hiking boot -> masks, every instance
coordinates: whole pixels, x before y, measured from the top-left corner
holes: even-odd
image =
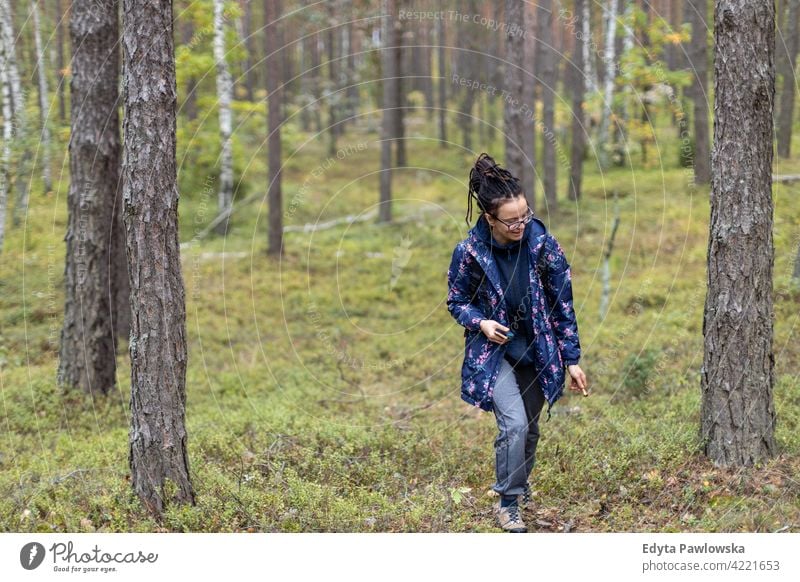
[[[526,533],[527,529],[521,517],[518,504],[513,504],[506,507],[502,507],[499,500],[495,505],[495,510],[499,525],[503,530],[514,533]]]
[[[530,487],[526,487],[522,494],[517,496],[518,504],[522,507],[526,507],[530,504],[532,499]]]

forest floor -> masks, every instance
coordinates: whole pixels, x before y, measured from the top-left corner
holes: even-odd
[[[0,530],[17,532],[150,531],[208,532],[235,531],[466,532],[497,531],[492,514],[494,416],[468,406],[459,397],[464,332],[446,312],[446,274],[454,244],[465,236],[466,180],[475,156],[455,147],[442,151],[435,140],[419,138],[411,126],[408,168],[394,171],[395,224],[362,222],[311,232],[286,232],[282,259],[266,258],[266,205],[259,200],[234,213],[229,236],[198,239],[183,251],[189,353],[186,418],[191,476],[198,500],[195,506],[170,505],[160,523],[150,518],[132,492],[128,462],[130,371],[125,340],[118,357],[118,384],[106,398],[64,391],[55,382],[61,320],[67,177],[56,194],[33,196],[25,228],[9,229],[0,275]],[[532,532],[800,531],[800,346],[797,341],[800,294],[789,282],[800,237],[800,182],[774,185],[774,238],[776,458],[758,467],[717,469],[703,457],[699,444],[700,375],[709,214],[708,187],[689,188],[690,170],[676,167],[677,144],[652,149],[650,167],[616,168],[603,174],[587,163],[584,193],[578,206],[562,200],[560,210],[535,209],[564,247],[571,264],[584,368],[593,394],[588,398],[566,393],[542,431],[532,482],[535,506],[522,514]],[[341,155],[328,158],[320,139],[288,158],[284,182],[285,224],[298,226],[376,209],[380,142],[366,128],[354,128],[339,142]],[[213,217],[216,191],[181,193],[181,242],[190,242]],[[611,293],[608,313],[599,316],[602,262],[614,216],[614,191],[621,216],[611,261]],[[247,167],[249,183],[265,186],[264,161],[255,157]],[[800,174],[800,162],[780,162],[775,173]],[[560,167],[559,190],[565,192],[566,172]],[[493,155],[503,162],[499,137]]]

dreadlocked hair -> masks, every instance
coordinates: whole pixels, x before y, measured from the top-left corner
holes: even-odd
[[[476,201],[479,209],[483,212],[494,213],[503,200],[511,199],[519,195],[522,191],[519,180],[507,170],[501,167],[486,153],[481,153],[470,172],[468,194],[468,208],[465,220],[469,226],[472,218],[472,198]]]

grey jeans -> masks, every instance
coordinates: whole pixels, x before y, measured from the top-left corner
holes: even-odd
[[[535,454],[540,434],[538,424],[539,417],[545,401],[544,394],[538,384],[535,366],[513,366],[503,358],[493,393],[494,412],[499,432],[494,442],[496,466],[496,482],[491,488],[501,495],[512,496],[521,494],[527,486],[527,481],[535,463]]]

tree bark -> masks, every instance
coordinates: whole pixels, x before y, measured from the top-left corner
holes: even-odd
[[[121,150],[119,132],[118,95],[118,5],[116,1],[98,4],[92,0],[75,0],[71,8],[70,33],[75,51],[72,64],[71,88],[70,185],[68,195],[68,223],[66,241],[64,322],[61,334],[57,382],[68,389],[78,388],[88,393],[107,394],[115,385],[116,365],[113,320],[113,242],[111,231],[115,222],[115,202],[118,192]]]
[[[555,64],[555,53],[553,47],[553,35],[552,0],[540,0],[538,4],[537,23],[539,41],[537,51],[537,68],[540,72],[542,83],[541,91],[543,108],[542,147],[543,184],[546,206],[548,213],[557,211],[558,207],[556,178],[557,174],[556,161],[555,98],[557,79],[557,72]]]
[[[573,62],[569,69],[570,88],[572,96],[572,118],[570,176],[568,191],[568,199],[575,201],[579,200],[581,196],[582,173],[585,150],[585,134],[583,106],[585,89],[584,60],[586,39],[582,35],[576,35],[573,53]],[[574,31],[584,31],[585,6],[591,0],[575,0],[574,7]]]
[[[57,67],[58,89],[57,87],[59,106],[59,118],[62,123],[66,120],[65,85],[65,70],[64,47],[64,35],[62,22],[66,14],[62,9],[61,0],[55,0],[55,10],[56,14],[55,18],[57,54]]]
[[[716,0],[714,17],[715,55],[715,117],[712,165],[710,231],[708,250],[708,288],[703,319],[704,359],[701,375],[702,402],[700,435],[704,452],[715,465],[752,465],[776,454],[774,427],[776,418],[773,400],[774,373],[773,332],[773,267],[774,263],[772,182],[775,18],[773,0]]]
[[[448,145],[447,136],[447,81],[445,55],[445,46],[446,40],[443,19],[440,18],[436,20],[437,56],[437,65],[439,78],[437,83],[438,91],[438,117],[439,141],[441,149],[447,149]]]
[[[265,36],[266,41],[265,48],[267,56],[265,63],[268,100],[267,107],[269,131],[268,140],[268,159],[269,181],[267,196],[269,216],[268,248],[267,252],[269,256],[278,257],[283,254],[282,239],[282,205],[281,149],[282,101],[282,74],[284,70],[282,65],[281,52],[283,41],[280,24],[278,20],[282,12],[282,0],[264,0]]]
[[[244,36],[243,40],[247,55],[245,61],[244,81],[248,100],[252,102],[255,100],[256,77],[254,64],[257,60],[256,54],[255,35],[253,32],[253,17],[252,13],[253,7],[253,2],[249,0],[239,0],[244,4],[242,24]]]
[[[504,102],[505,166],[517,177],[523,176],[526,162],[523,147],[524,107],[531,109],[533,105],[524,103],[524,37],[518,30],[526,30],[525,25],[526,18],[524,4],[516,0],[506,0],[505,7],[506,22],[518,24],[520,28],[506,27],[505,89],[502,94]],[[529,205],[533,208],[534,198],[534,192],[525,192]]]
[[[606,41],[604,57],[605,65],[603,103],[603,108],[598,135],[598,159],[600,168],[604,170],[609,167],[611,143],[609,137],[609,132],[612,110],[614,85],[616,74],[615,42],[616,30],[616,0],[608,0],[606,12],[605,42]]]
[[[186,88],[185,86],[186,96],[181,110],[186,114],[187,119],[192,120],[196,119],[198,114],[196,102],[197,81],[193,76],[186,80]],[[185,45],[191,45],[194,37],[194,28],[191,18],[186,18],[181,25],[181,42]]]
[[[397,91],[395,85],[397,78],[396,64],[398,59],[395,54],[397,50],[395,28],[395,21],[397,17],[397,0],[382,0],[381,11],[383,15],[381,51],[383,89],[382,93],[383,101],[381,136],[381,158],[379,222],[390,222],[392,218],[391,206],[392,198],[391,186],[392,170],[392,145],[396,124],[395,116],[397,111],[394,106]]]
[[[39,105],[41,133],[42,169],[42,176],[45,192],[52,192],[52,185],[50,163],[50,134],[48,125],[49,119],[49,98],[47,82],[45,71],[45,61],[41,38],[41,30],[38,5],[38,0],[31,0],[31,10],[33,18],[36,56],[38,73]]]
[[[2,165],[0,169],[0,253],[3,252],[9,188],[10,166],[11,161],[12,123],[8,121],[12,119],[11,95],[10,82],[7,71],[4,46],[0,38],[0,87],[2,103],[3,131]]]
[[[214,31],[213,50],[217,74],[216,81],[221,148],[220,159],[220,180],[218,194],[218,212],[222,213],[228,211],[232,203],[234,181],[232,151],[232,115],[231,106],[233,98],[233,81],[227,65],[225,43],[225,34],[223,10],[224,6],[223,0],[214,0]],[[216,233],[220,235],[225,235],[229,229],[230,217],[218,225]]]
[[[692,84],[690,90],[693,106],[694,132],[695,143],[693,160],[695,181],[700,184],[708,184],[711,178],[710,171],[709,112],[709,105],[707,89],[707,26],[706,21],[707,7],[706,0],[687,0],[684,8],[686,15],[686,21],[690,23],[692,28],[692,36],[689,47],[689,64],[692,75]]]
[[[402,167],[407,166],[407,161],[405,137],[405,107],[406,95],[404,78],[405,72],[403,68],[403,54],[408,49],[403,49],[404,41],[404,23],[398,16],[403,0],[395,0],[398,13],[393,16],[393,48],[390,52],[395,56],[395,79],[393,83],[394,91],[394,105],[395,111],[393,117],[394,122],[395,166]]]
[[[131,396],[130,463],[132,487],[148,511],[158,519],[169,502],[195,504],[195,496],[190,478],[185,421],[187,352],[185,320],[185,291],[182,275],[178,234],[178,194],[176,168],[176,109],[177,101],[171,0],[123,0],[124,118],[123,179],[124,207],[133,318],[130,344],[131,368]]]
[[[790,158],[794,102],[797,89],[797,80],[795,72],[795,66],[800,40],[798,40],[798,19],[800,15],[800,0],[788,0],[788,14],[783,39],[786,44],[785,52],[784,58],[780,59],[781,65],[782,85],[780,107],[777,132],[777,151],[779,156],[783,158]]]

